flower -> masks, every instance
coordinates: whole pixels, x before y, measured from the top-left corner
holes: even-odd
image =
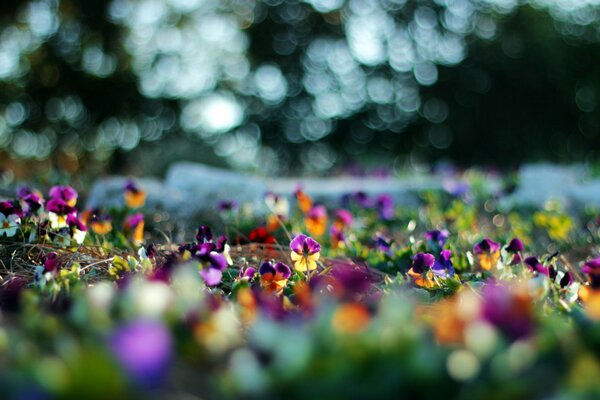
[[[508,337],[515,340],[530,335],[533,330],[533,305],[532,300],[525,286],[510,287],[504,284],[489,283],[484,286],[482,293],[483,300],[482,309],[482,318],[494,325]]]
[[[389,221],[389,220],[393,219],[395,211],[393,202],[392,197],[386,194],[380,194],[376,199],[375,204],[379,214],[379,217],[383,220]]]
[[[215,251],[212,251],[207,254],[201,255],[197,255],[197,257],[201,262],[202,267],[200,271],[200,274],[204,281],[207,286],[214,286],[218,285],[221,281],[223,272],[227,267],[227,261],[224,255]]]
[[[321,236],[325,233],[328,219],[327,214],[326,208],[322,205],[318,205],[311,208],[307,214],[304,221],[307,229],[310,234],[314,236]]]
[[[423,287],[430,288],[434,286],[433,276],[431,270],[435,262],[435,258],[432,254],[419,252],[413,257],[413,261],[412,265],[407,274],[416,285]]]
[[[66,203],[66,201],[61,198],[51,198],[46,204],[46,209],[48,212],[48,219],[50,223],[50,227],[53,229],[59,229],[67,227],[67,217],[72,214],[76,214],[76,209],[72,206]]]
[[[496,267],[498,261],[500,256],[500,244],[495,242],[488,238],[485,238],[480,242],[474,245],[473,251],[477,258],[478,262],[480,268],[486,271]]]
[[[0,202],[0,214],[2,214],[7,217],[13,214],[20,218],[24,216],[23,210],[22,209],[18,202],[14,201],[4,201]]]
[[[44,256],[43,260],[44,264],[44,267],[45,271],[50,272],[54,272],[58,267],[58,256],[56,252],[51,252]]]
[[[600,320],[600,257],[586,261],[582,267],[582,271],[587,277],[589,286],[582,286],[579,290],[578,295],[582,302],[584,302],[586,315],[590,318],[597,321]]]
[[[437,247],[441,249],[447,241],[450,233],[446,230],[435,230],[429,231],[424,234],[424,238],[428,241],[431,247]]]
[[[295,194],[300,210],[304,213],[306,213],[312,208],[313,204],[312,198],[305,193],[299,188],[297,188],[295,192]]]
[[[248,236],[248,240],[252,243],[271,244],[276,244],[276,239],[270,235],[265,227],[257,227],[250,232]]]
[[[450,277],[454,276],[454,270],[452,261],[450,259],[453,253],[449,250],[442,250],[439,256],[436,260],[432,268],[433,273],[443,278]]]
[[[291,276],[291,270],[289,266],[280,262],[274,264],[271,262],[264,262],[259,269],[261,287],[270,293],[280,294],[283,290],[288,280]]]
[[[332,224],[330,228],[330,233],[331,243],[333,248],[339,248],[344,246],[346,237],[342,229],[337,226],[338,225]]]
[[[353,302],[353,303],[342,304],[336,308],[331,321],[333,330],[341,334],[356,334],[365,331],[369,326],[371,318],[369,311],[363,304]]]
[[[515,254],[523,251],[524,250],[524,246],[522,241],[518,238],[513,238],[509,243],[506,248],[506,251],[512,254]]]
[[[29,215],[34,213],[38,211],[42,206],[44,202],[43,196],[40,192],[27,187],[21,187],[17,192],[17,197],[21,200],[21,204],[24,206],[24,210],[25,214]]]
[[[54,186],[50,189],[49,196],[52,200],[59,200],[63,202],[70,207],[75,207],[77,201],[78,195],[77,191],[70,186],[64,185],[66,186]]]
[[[139,385],[145,388],[151,388],[159,386],[166,376],[172,359],[173,341],[170,332],[162,323],[155,321],[138,320],[129,323],[116,329],[109,337],[109,347],[114,357],[132,380]]]
[[[317,268],[317,262],[320,256],[321,247],[317,241],[303,234],[300,234],[293,239],[290,243],[291,253],[291,258],[294,264],[295,269],[302,272],[311,271]]]
[[[75,214],[69,214],[67,217],[66,222],[71,231],[71,235],[77,244],[82,244],[85,239],[87,232],[87,228],[83,222],[77,218]]]
[[[198,242],[201,243],[205,243],[212,242],[213,236],[212,232],[210,228],[206,226],[199,226],[198,231],[198,232],[195,237]]]
[[[237,202],[232,200],[222,200],[224,201],[220,201],[217,205],[217,210],[224,213],[230,212],[236,210],[238,206]]]
[[[288,200],[284,197],[269,192],[265,196],[265,202],[270,211],[277,215],[282,219],[288,218],[289,210],[289,204]]]
[[[124,223],[124,227],[125,231],[132,234],[132,239],[135,244],[140,244],[143,242],[144,226],[144,216],[140,212],[135,214],[131,215],[126,218]]]
[[[525,258],[524,263],[528,266],[531,271],[532,272],[536,272],[543,275],[549,276],[549,270],[541,264],[537,258],[533,256],[532,256]]]
[[[98,235],[103,235],[107,234],[112,231],[112,226],[111,217],[103,212],[100,208],[96,208],[94,209],[85,211],[82,215],[82,218],[85,224],[91,228],[92,232]]]
[[[7,216],[0,212],[0,237],[4,235],[7,237],[13,237],[16,233],[20,224],[20,218],[15,214],[11,214]]]
[[[353,221],[353,217],[351,212],[345,209],[340,209],[336,211],[333,224],[337,229],[341,230],[351,226],[351,225]]]
[[[146,192],[140,189],[133,180],[128,180],[124,187],[124,194],[125,200],[127,207],[134,208],[139,208],[144,206],[146,199]]]

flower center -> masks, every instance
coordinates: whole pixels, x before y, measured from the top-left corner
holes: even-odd
[[[3,221],[3,228],[6,229],[10,227],[10,223],[7,221]]]

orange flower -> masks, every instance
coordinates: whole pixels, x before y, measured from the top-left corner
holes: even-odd
[[[312,207],[313,206],[313,202],[312,198],[305,193],[300,189],[297,189],[295,193],[298,203],[299,207],[303,213],[307,213]]]
[[[134,182],[130,180],[125,186],[125,191],[124,193],[126,205],[131,208],[139,208],[144,206],[146,199],[146,193],[137,186]]]
[[[317,205],[310,209],[304,221],[307,231],[313,236],[321,236],[325,233],[327,226],[328,219],[327,214],[326,208],[321,205]]]
[[[359,303],[350,303],[348,304],[344,304],[339,306],[333,315],[332,324],[333,329],[339,333],[346,334],[354,334],[362,332],[367,329],[370,322],[370,315],[366,307]]]

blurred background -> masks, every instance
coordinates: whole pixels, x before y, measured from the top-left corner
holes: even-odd
[[[20,178],[54,168],[74,173],[117,173],[139,175],[161,175],[173,160],[189,160],[268,175],[321,174],[383,166],[397,168],[446,161],[459,165],[480,165],[506,168],[542,160],[554,162],[593,162],[599,158],[600,142],[600,0],[51,0],[17,1],[0,1],[0,168]]]

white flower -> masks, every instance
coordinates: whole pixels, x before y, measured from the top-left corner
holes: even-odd
[[[12,214],[7,217],[4,214],[0,213],[0,237],[4,235],[11,237],[15,235],[17,231],[20,224],[20,219],[16,214]]]
[[[87,232],[88,231],[83,231],[78,229],[74,229],[73,232],[73,241],[74,239],[76,243],[80,245],[84,242]]]
[[[68,226],[66,221],[68,216],[64,215],[59,215],[53,212],[48,212],[48,218],[50,222],[50,227],[53,229],[58,229],[65,228]]]

